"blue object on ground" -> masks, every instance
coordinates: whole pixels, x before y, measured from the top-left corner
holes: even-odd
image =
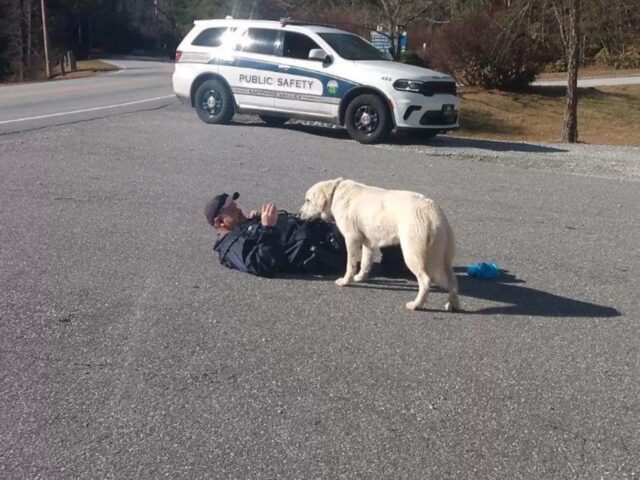
[[[497,278],[500,274],[500,270],[497,264],[493,263],[480,262],[469,266],[467,270],[467,274],[472,277],[483,279],[487,280]]]

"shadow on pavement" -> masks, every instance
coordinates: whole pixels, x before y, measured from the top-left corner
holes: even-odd
[[[498,152],[554,153],[563,153],[569,150],[554,147],[527,143],[454,137],[444,135],[431,138],[424,138],[417,134],[394,133],[385,143],[393,145],[426,146],[444,148],[477,149]],[[345,129],[319,125],[308,125],[293,123],[278,127],[273,127],[258,121],[240,122],[234,121],[233,124],[249,127],[266,128],[283,128],[289,130],[301,132],[312,135],[341,140],[352,140]]]
[[[439,147],[469,149],[471,148],[499,152],[514,152],[537,153],[564,153],[569,150],[559,148],[541,145],[517,142],[485,140],[483,139],[463,138],[446,136],[441,136],[428,140],[424,140],[421,142],[410,142],[407,144],[420,145],[427,145],[435,147]]]
[[[614,308],[573,299],[523,286],[525,282],[504,271],[498,279],[488,281],[476,279],[466,275],[466,268],[456,267],[456,273],[463,272],[463,275],[457,274],[460,295],[506,304],[487,307],[474,311],[468,311],[468,313],[485,314],[501,314],[558,317],[617,317],[622,314]]]
[[[483,308],[476,310],[462,310],[468,314],[483,314],[522,315],[552,317],[592,317],[600,318],[617,317],[622,314],[614,308],[581,301],[522,286],[527,282],[502,269],[499,279],[489,280],[479,280],[466,275],[466,267],[454,267],[458,281],[462,304],[464,308],[464,297],[471,297],[503,304]],[[354,284],[348,288],[360,288],[398,291],[417,292],[417,287],[414,277],[410,274],[403,274],[392,277],[381,277],[381,265],[376,263],[372,271],[372,277],[364,283]],[[330,281],[338,276],[318,276],[288,275],[283,278],[311,281]],[[445,291],[436,287],[432,291]]]

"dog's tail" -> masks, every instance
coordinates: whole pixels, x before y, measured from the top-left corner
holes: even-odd
[[[427,253],[426,251],[427,269],[429,275],[434,277],[435,282],[441,286],[448,286],[451,282],[449,273],[452,269],[453,261],[455,254],[455,241],[453,231],[442,209],[436,204],[432,202],[429,208],[424,210],[428,216],[426,237],[427,243]]]

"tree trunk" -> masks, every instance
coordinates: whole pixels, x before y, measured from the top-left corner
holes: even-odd
[[[81,51],[83,50],[83,42],[84,44],[83,34],[82,23],[82,19],[80,15],[79,14],[77,19],[78,33],[78,50]]]
[[[17,36],[20,55],[19,61],[18,78],[19,81],[25,81],[26,77],[26,63],[25,48],[24,25],[24,6],[22,1],[19,1],[18,3],[17,20],[18,32]]]
[[[92,22],[92,18],[91,13],[89,13],[88,20],[87,31],[88,45],[87,50],[88,58],[93,58],[93,39]]]
[[[580,29],[579,25],[580,15],[580,0],[570,0],[566,50],[568,70],[568,78],[564,127],[561,141],[565,142],[574,143],[578,143],[578,121],[577,117],[578,97],[578,91],[577,84],[580,53],[579,45],[580,39]]]
[[[395,26],[392,20],[388,19],[386,23],[386,30],[390,40],[391,40],[391,45],[390,47],[391,51],[389,52],[394,59],[397,59],[396,55],[397,53],[397,49],[396,45],[397,43],[397,39],[395,33]]]
[[[27,31],[26,38],[26,63],[27,67],[26,69],[30,76],[33,69],[32,52],[32,0],[28,0],[25,2],[26,30]]]

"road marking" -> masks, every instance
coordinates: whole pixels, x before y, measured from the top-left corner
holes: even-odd
[[[121,73],[127,69],[128,68],[124,65],[117,63],[113,61],[103,59],[99,59],[102,61],[106,63],[108,63],[115,66],[119,68],[120,69],[114,72],[109,72],[108,75],[116,75]]]
[[[127,106],[169,98],[175,98],[175,95],[167,95],[165,96],[155,97],[153,98],[125,103],[85,109],[57,113],[37,116],[27,117],[10,120],[0,121],[0,125],[5,124],[21,122],[61,116],[107,109],[111,109],[120,107]]]

